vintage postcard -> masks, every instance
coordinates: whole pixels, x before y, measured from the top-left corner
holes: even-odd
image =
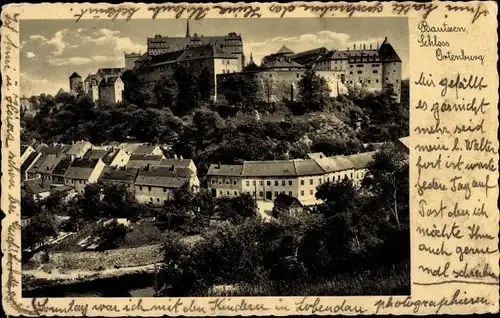
[[[211,3],[109,4],[71,3],[15,4],[3,5],[1,33],[2,115],[2,306],[9,316],[172,316],[430,314],[499,313],[498,191],[498,142],[497,5],[494,1],[370,2]]]

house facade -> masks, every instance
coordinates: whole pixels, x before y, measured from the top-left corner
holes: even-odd
[[[64,184],[70,186],[74,187],[76,192],[83,193],[86,185],[93,183],[97,181],[105,165],[101,159],[75,159],[70,166],[65,174],[64,180]]]
[[[244,193],[251,195],[257,201],[274,201],[281,194],[297,198],[304,206],[322,203],[316,197],[316,190],[318,186],[326,182],[334,182],[349,179],[359,186],[366,173],[375,152],[346,156],[328,157],[321,153],[310,154],[308,159],[264,161],[246,161],[241,165],[211,165],[207,175],[207,181],[208,187],[214,197],[234,197]]]

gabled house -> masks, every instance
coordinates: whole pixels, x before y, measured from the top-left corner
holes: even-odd
[[[31,179],[39,177],[43,180],[52,183],[52,176],[53,172],[60,161],[64,159],[63,155],[59,154],[49,154],[40,157],[35,163],[28,171],[28,179]]]
[[[132,193],[134,190],[134,183],[138,173],[140,169],[138,168],[127,168],[126,166],[122,167],[116,167],[106,166],[99,177],[98,181],[104,184],[109,184],[107,185],[116,184],[120,184],[125,185]]]
[[[154,206],[163,206],[168,200],[172,198],[173,192],[184,185],[186,185],[195,190],[199,187],[199,181],[196,176],[193,175],[190,169],[184,168],[152,167],[141,168],[139,171],[134,184],[134,189],[136,200],[141,203],[150,204]]]
[[[66,154],[72,158],[72,159],[81,158],[86,154],[88,150],[92,148],[92,144],[90,142],[82,140],[72,144],[70,149],[68,150]]]
[[[99,86],[99,101],[109,104],[114,104],[122,102],[123,98],[124,84],[120,76],[116,75],[112,75],[110,76],[106,76],[100,81]]]
[[[82,157],[89,159],[101,159],[106,165],[115,167],[117,166],[122,167],[126,165],[129,161],[130,157],[125,151],[119,148],[115,149],[111,148],[103,149],[91,148],[93,149],[88,150],[86,154]]]
[[[21,166],[24,162],[31,154],[36,152],[36,150],[30,145],[21,145],[20,154],[21,155],[20,160],[20,161]]]
[[[182,156],[180,159],[172,158],[170,158],[162,159],[158,165],[158,166],[163,167],[174,167],[187,168],[191,170],[194,174],[197,174],[197,168],[193,160],[191,159],[182,159]]]
[[[128,169],[129,168],[143,168],[149,166],[158,166],[162,159],[166,158],[162,155],[140,155],[132,154],[127,164]]]
[[[39,151],[44,155],[50,155],[48,154],[59,155],[64,155],[70,150],[72,146],[71,145],[61,144],[57,144],[55,143],[51,145],[43,145]]]
[[[272,215],[274,218],[278,218],[281,216],[300,217],[304,213],[304,209],[302,204],[297,198],[284,194],[279,194],[274,201],[274,207],[273,205]]]
[[[22,187],[26,194],[32,197],[34,201],[38,201],[47,197],[50,195],[50,182],[46,181],[41,178],[38,178],[34,179],[24,180]]]
[[[138,145],[132,152],[131,154],[136,155],[163,155],[163,152],[159,146],[151,145]]]
[[[21,181],[28,179],[28,171],[32,168],[35,163],[42,155],[40,152],[32,152],[24,161],[21,165]],[[31,176],[35,177],[37,175],[35,174]]]
[[[105,165],[103,161],[99,159],[75,159],[70,166],[65,175],[65,184],[69,186],[73,186],[78,193],[83,193],[85,188],[87,184],[93,183],[97,181]]]
[[[63,159],[56,165],[56,166],[52,172],[52,184],[57,184],[64,185],[65,175],[70,166],[72,162],[71,158],[67,157]]]

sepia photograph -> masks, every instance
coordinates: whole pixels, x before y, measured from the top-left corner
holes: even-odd
[[[410,295],[409,137],[409,34],[407,17],[336,17],[332,18],[205,19],[103,20],[21,20],[19,24],[20,51],[21,193],[22,297],[157,297]]]

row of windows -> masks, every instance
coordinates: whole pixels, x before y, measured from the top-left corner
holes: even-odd
[[[152,191],[152,187],[150,186],[147,187],[149,192]],[[163,188],[163,192],[165,193],[167,192],[167,188]],[[143,189],[143,187],[141,186],[139,186],[139,190],[142,191]]]
[[[224,192],[223,190],[220,190],[219,193],[222,197],[224,195],[230,196],[232,192],[228,191],[227,190],[225,195]],[[277,197],[280,193],[282,194],[286,194],[286,191],[280,191],[282,192],[274,191],[274,197]],[[255,191],[253,192],[247,192],[247,194],[251,195],[254,197],[256,196],[256,192]],[[264,193],[263,191],[259,191],[259,197],[263,198],[264,197]],[[314,193],[314,191],[313,190],[309,190],[309,195],[313,195]],[[288,191],[288,194],[289,196],[293,196],[293,192],[292,191]],[[302,190],[300,193],[301,196],[304,196],[305,194],[306,193]],[[234,191],[234,196],[238,196],[238,192],[236,191]]]
[[[235,70],[230,71],[232,70],[227,70],[227,72],[224,68],[222,71],[222,74],[224,74],[228,73],[226,74],[235,73]]]
[[[275,186],[286,186],[288,183],[288,186],[293,186],[293,180],[287,180],[289,181],[283,180],[280,181],[276,180],[272,181],[267,179],[266,184],[268,186],[274,185]],[[218,183],[221,186],[224,182],[227,186],[231,184],[231,179],[220,179],[212,178],[210,183],[214,184]],[[244,184],[248,187],[252,185],[252,186],[256,186],[258,182],[254,181],[246,180]],[[318,186],[323,183],[323,179],[318,177],[317,182]],[[314,179],[310,178],[312,179],[307,180],[309,185],[314,185]],[[331,180],[334,181],[341,180],[340,175],[337,179],[334,175]],[[305,185],[306,180],[302,179],[304,180],[300,180],[300,185]],[[259,184],[260,186],[264,186],[264,181],[260,179]],[[237,180],[232,180],[232,185],[237,185]],[[351,171],[350,175],[351,179],[353,177],[353,173]],[[325,181],[330,182],[330,177]],[[344,178],[348,178],[346,174]]]

